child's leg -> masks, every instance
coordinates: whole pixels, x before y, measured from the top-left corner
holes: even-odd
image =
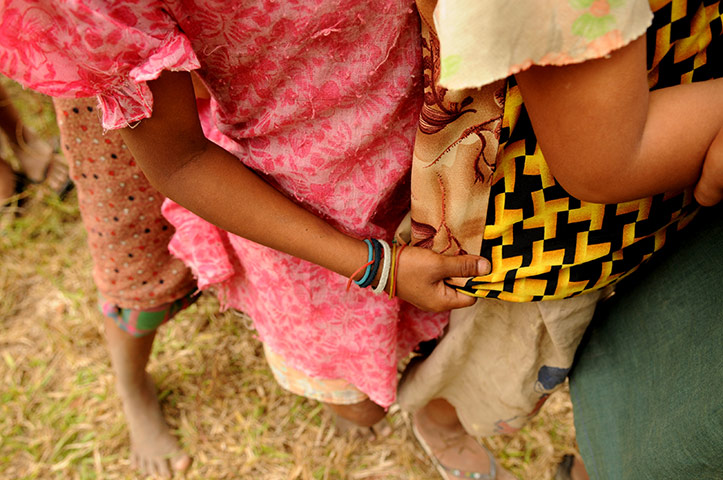
[[[368,399],[352,404],[341,404],[325,403],[325,405],[337,415],[345,420],[351,422],[355,425],[362,427],[373,427],[383,420],[386,415],[385,411],[382,407],[370,400]]]
[[[106,317],[105,326],[109,352],[130,431],[132,458],[135,467],[145,473],[168,475],[171,470],[183,471],[190,465],[190,457],[181,451],[162,414],[153,383],[145,370],[157,327],[189,304],[188,293],[195,288],[193,278],[183,264],[168,253],[168,246],[173,230],[159,212],[163,198],[146,180],[117,133],[109,132],[103,134],[94,99],[56,99],[55,103],[63,149],[77,187],[79,204],[94,265],[94,281],[102,295],[101,308]]]
[[[144,473],[166,476],[170,476],[172,470],[178,472],[184,471],[189,467],[191,459],[180,447],[176,439],[171,433],[161,411],[153,381],[146,370],[157,328],[193,301],[190,295],[174,302],[146,311],[136,311],[118,308],[107,304],[100,305],[105,316],[105,330],[112,366],[116,376],[117,386],[129,427],[131,442],[131,462],[134,467]]]
[[[471,445],[474,440],[468,433],[478,436],[514,433],[537,413],[548,396],[564,382],[578,344],[590,320],[600,293],[593,292],[567,300],[529,303],[514,303],[482,299],[473,307],[453,312],[446,335],[426,359],[411,364],[400,384],[399,400],[402,407],[415,413],[415,425],[437,459],[447,466],[481,473],[490,472],[483,468],[490,460],[478,447],[476,455]]]
[[[133,466],[143,473],[170,476],[172,469],[177,472],[185,471],[190,464],[191,458],[182,451],[175,437],[171,434],[160,407],[153,381],[146,371],[149,356],[155,336],[155,331],[143,337],[134,337],[119,328],[112,319],[106,317],[105,322],[106,338],[119,393],[129,427],[131,442],[131,461]]]

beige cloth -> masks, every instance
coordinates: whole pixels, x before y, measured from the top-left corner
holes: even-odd
[[[452,312],[447,332],[428,358],[411,363],[401,380],[398,392],[398,403],[406,410],[414,412],[436,398],[444,398],[454,406],[465,429],[472,434],[480,436],[515,433],[536,413],[551,393],[562,385],[572,364],[576,349],[591,319],[598,299],[610,290],[601,290],[568,299],[541,302],[517,303],[481,298],[474,306]]]
[[[602,57],[644,34],[653,17],[648,0],[439,0],[434,14],[435,22],[441,45],[441,71],[440,84],[452,89],[472,88],[486,85],[519,72],[533,65],[564,65]]]

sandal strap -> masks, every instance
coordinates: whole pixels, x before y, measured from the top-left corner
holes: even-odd
[[[494,456],[492,454],[484,445],[480,444],[488,456],[490,463],[490,469],[489,473],[484,473],[467,471],[456,468],[449,467],[438,461],[438,465],[447,472],[452,475],[457,477],[468,478],[478,480],[496,480],[496,465]]]

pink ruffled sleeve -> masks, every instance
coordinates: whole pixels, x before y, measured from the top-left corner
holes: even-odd
[[[179,29],[158,0],[139,0],[133,3],[119,0],[88,0],[82,3],[75,0],[0,0],[0,71],[27,87],[55,97],[80,97],[97,96],[103,112],[103,126],[107,129],[123,128],[152,115],[153,99],[146,82],[158,77],[163,70],[190,71],[201,67],[188,39]]]
[[[624,46],[645,33],[653,18],[648,0],[527,0],[521,1],[499,0],[439,0],[434,13],[434,20],[440,43],[441,70],[439,84],[451,89],[459,89],[480,87],[522,71],[533,65],[566,65],[602,57]]]

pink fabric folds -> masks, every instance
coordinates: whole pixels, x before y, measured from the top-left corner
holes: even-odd
[[[144,81],[157,78],[163,70],[195,70],[200,65],[188,39],[180,33],[172,19],[162,7],[162,2],[151,0],[138,0],[131,6],[123,2],[31,1],[3,0],[0,24],[0,63],[3,73],[31,88],[55,97],[86,97],[97,95],[103,110],[103,124],[106,129],[123,128],[151,115],[153,99]]]

